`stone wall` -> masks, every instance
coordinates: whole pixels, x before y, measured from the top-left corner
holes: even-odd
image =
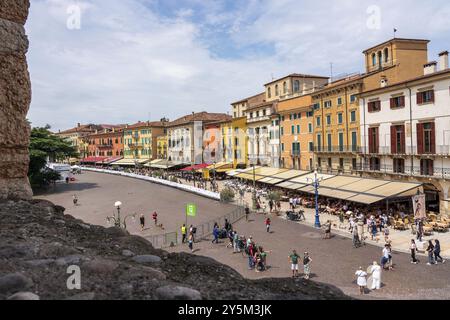
[[[28,150],[30,127],[26,120],[26,116],[28,111],[31,99],[31,87],[26,58],[28,47],[28,41],[24,27],[28,14],[28,10],[30,5],[29,0],[0,0],[0,199],[31,199],[32,193],[27,176],[29,159]]]

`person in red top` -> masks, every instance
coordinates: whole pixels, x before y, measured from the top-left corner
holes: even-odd
[[[157,225],[157,212],[155,211],[152,216],[152,217],[154,221],[155,225]]]
[[[265,223],[266,227],[266,231],[269,232],[270,232],[270,228],[271,222],[270,218],[266,218]]]

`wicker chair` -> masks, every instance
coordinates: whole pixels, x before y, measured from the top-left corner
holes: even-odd
[[[407,230],[407,228],[404,222],[400,220],[396,220],[398,221],[395,221],[395,225],[394,229],[399,230]]]

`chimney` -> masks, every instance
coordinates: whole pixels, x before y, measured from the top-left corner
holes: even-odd
[[[81,125],[79,122],[77,125],[78,129]]]
[[[424,75],[427,75],[435,73],[437,70],[437,62],[435,61],[431,62],[430,62],[424,65]]]
[[[449,68],[449,61],[448,57],[449,53],[448,51],[444,51],[444,52],[439,53],[439,63],[440,71],[441,71],[445,70]]]

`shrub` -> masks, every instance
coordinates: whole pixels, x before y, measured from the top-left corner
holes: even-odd
[[[228,188],[224,188],[220,193],[220,197],[221,201],[226,202],[230,202],[234,199],[235,195],[235,193],[231,188],[227,187]]]
[[[281,199],[281,195],[280,192],[276,191],[274,192],[270,192],[268,195],[268,199],[273,201],[275,202],[280,200]]]

